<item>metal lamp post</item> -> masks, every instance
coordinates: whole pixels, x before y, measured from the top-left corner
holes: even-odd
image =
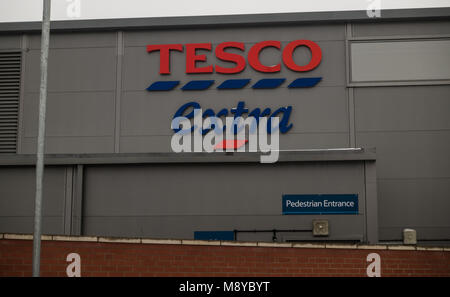
[[[47,96],[47,76],[48,58],[50,29],[50,18],[51,0],[43,0],[43,18],[42,25],[41,48],[41,55],[40,64],[41,71],[40,90],[39,113],[39,117],[37,147],[36,180],[35,208],[34,217],[33,255],[33,277],[38,277],[40,274],[40,255],[41,245],[42,223],[42,203],[44,160],[45,127],[46,106]]]

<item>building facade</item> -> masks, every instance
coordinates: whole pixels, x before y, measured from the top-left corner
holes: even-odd
[[[46,168],[44,184],[44,234],[264,241],[401,242],[403,228],[416,229],[418,242],[447,242],[450,238],[450,8],[382,11],[381,18],[369,18],[364,11],[232,16],[102,20],[53,22],[50,40],[46,143]],[[0,233],[31,233],[33,229],[34,175],[39,99],[40,23],[2,23],[0,31]],[[211,116],[259,115],[280,117],[279,162],[260,164],[260,152],[234,152],[174,152],[171,143],[174,132],[170,123],[176,115],[188,116],[194,107],[201,107],[204,118]],[[346,212],[341,209],[287,209],[286,202],[292,198],[296,203],[328,199],[336,204],[344,196],[353,201],[354,210]],[[328,232],[323,236],[314,236],[315,220],[328,222]]]

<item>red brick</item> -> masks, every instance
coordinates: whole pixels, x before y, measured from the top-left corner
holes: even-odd
[[[92,272],[90,273],[92,277],[103,277],[107,276],[107,272]]]
[[[296,248],[199,246],[101,243],[95,242],[64,242],[43,242],[41,273],[51,276],[65,276],[65,270],[68,264],[65,260],[68,253],[77,251],[81,256],[82,276],[274,276],[366,276],[367,258],[368,251],[345,249],[302,249]],[[377,251],[381,257],[382,276],[450,276],[450,252],[409,251],[387,251]],[[0,240],[0,276],[31,275],[31,243],[18,240]]]

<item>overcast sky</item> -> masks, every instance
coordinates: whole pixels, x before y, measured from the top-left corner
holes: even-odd
[[[308,1],[302,0],[52,0],[52,20],[89,19],[149,17],[215,15],[240,14],[293,12],[322,11],[358,10],[366,10],[368,6],[380,3],[381,9],[417,8],[436,7],[450,7],[450,0],[312,0]],[[42,20],[42,0],[0,0],[0,22],[37,21]]]

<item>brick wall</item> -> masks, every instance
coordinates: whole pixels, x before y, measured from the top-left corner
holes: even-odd
[[[86,238],[51,236],[45,236],[42,241],[41,276],[66,276],[66,258],[69,253],[78,253],[81,257],[81,276],[233,276],[366,276],[366,269],[369,264],[366,260],[367,254],[375,252],[381,256],[381,276],[450,276],[450,249],[379,245],[372,246],[304,244],[239,243],[227,242],[209,242],[185,240],[176,240],[114,239],[91,237]],[[32,236],[0,235],[0,276],[31,276],[32,266]]]

